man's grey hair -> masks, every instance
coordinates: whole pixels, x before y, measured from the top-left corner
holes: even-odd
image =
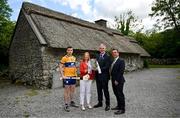
[[[107,48],[106,47],[106,45],[102,43],[98,46],[101,47]]]

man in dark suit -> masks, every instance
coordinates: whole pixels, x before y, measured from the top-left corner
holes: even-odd
[[[95,108],[102,107],[103,105],[103,92],[106,100],[106,104],[105,111],[111,110],[110,109],[110,100],[108,87],[108,83],[110,78],[109,71],[111,60],[110,62],[110,57],[107,55],[106,50],[106,46],[103,44],[102,43],[99,47],[99,52],[100,52],[97,57],[97,60],[99,64],[101,72],[96,72],[96,81],[97,89],[98,99],[98,103],[93,107]]]
[[[113,91],[116,97],[117,101],[117,105],[114,109],[113,107],[112,110],[118,110],[115,112],[113,112],[117,115],[125,113],[125,99],[123,91],[123,88],[125,80],[123,75],[124,73],[125,68],[125,64],[124,60],[123,60],[119,58],[119,53],[117,49],[113,49],[112,51],[112,55],[114,59],[111,65],[110,70],[110,74],[112,79],[112,83]]]

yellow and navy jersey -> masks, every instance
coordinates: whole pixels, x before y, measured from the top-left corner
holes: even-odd
[[[65,55],[64,58],[63,56],[60,62],[64,65],[64,76],[73,77],[73,76],[77,76],[76,62],[75,64],[76,60],[77,59],[73,56],[69,56]]]

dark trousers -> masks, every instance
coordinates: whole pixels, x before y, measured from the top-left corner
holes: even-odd
[[[125,99],[123,91],[124,82],[122,83],[117,84],[119,85],[115,85],[113,79],[112,81],[112,85],[113,91],[116,97],[117,101],[117,105],[120,110],[125,110]]]
[[[106,100],[106,105],[110,105],[110,100],[108,86],[109,79],[107,78],[97,78],[96,81],[97,88],[98,98],[99,103],[102,103],[103,99],[103,92]]]

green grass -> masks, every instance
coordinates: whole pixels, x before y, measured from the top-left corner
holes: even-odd
[[[149,65],[149,68],[180,68],[180,65]]]
[[[180,76],[177,76],[176,79],[180,79]]]

